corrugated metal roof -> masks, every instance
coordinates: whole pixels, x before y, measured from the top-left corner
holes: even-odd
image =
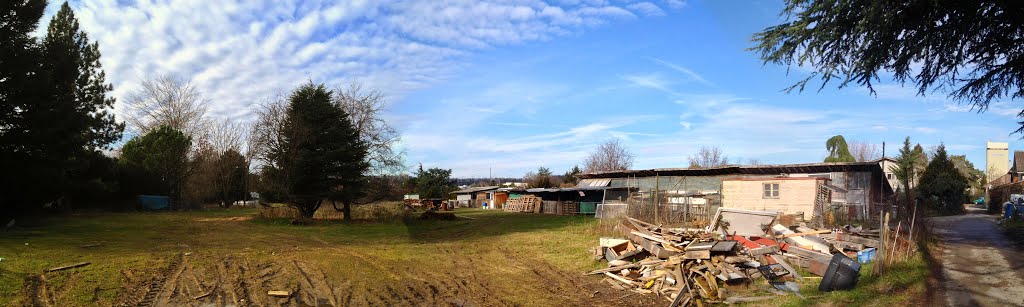
[[[711,168],[698,169],[684,168],[662,168],[642,170],[633,170],[598,172],[580,174],[579,177],[584,179],[615,178],[634,176],[643,177],[659,175],[664,176],[707,176],[737,174],[772,174],[795,173],[812,173],[858,171],[868,171],[881,170],[880,160],[864,162],[818,163],[771,165],[753,165],[749,166],[729,165]]]
[[[474,187],[468,188],[461,190],[450,192],[450,194],[463,194],[481,192],[493,190],[496,190],[500,188],[499,186],[487,186],[483,187]]]

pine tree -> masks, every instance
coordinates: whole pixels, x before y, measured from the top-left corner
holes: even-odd
[[[968,186],[967,179],[959,172],[954,164],[949,158],[944,145],[940,145],[921,177],[918,187],[921,196],[928,201],[933,208],[944,214],[957,214],[962,213],[965,191]]]
[[[906,202],[904,206],[911,206],[913,203],[913,191],[911,187],[912,182],[916,179],[917,173],[916,167],[917,161],[917,156],[911,147],[909,137],[906,137],[902,147],[899,151],[899,154],[896,158],[896,165],[891,170],[896,178],[901,181]]]
[[[5,171],[18,176],[3,198],[26,209],[45,202],[68,203],[67,198],[75,186],[94,180],[91,168],[103,163],[97,154],[99,150],[107,148],[122,135],[123,125],[116,123],[111,110],[114,100],[107,95],[112,89],[106,81],[99,61],[100,55],[97,43],[90,44],[86,33],[82,32],[69,5],[65,3],[49,23],[46,36],[37,44],[29,37],[42,13],[46,1],[13,0],[0,5],[1,38],[0,64],[0,97],[4,104],[0,108],[1,126],[0,141],[5,156],[0,158],[10,165]]]
[[[341,210],[346,220],[351,220],[351,204],[361,196],[365,173],[370,165],[366,162],[367,144],[361,140],[357,131],[344,110],[331,103],[331,93],[322,86],[310,83],[300,87],[291,94],[283,123],[277,136],[281,145],[270,149],[263,158],[267,164],[264,168],[265,179],[271,182],[281,200],[298,210],[303,217],[312,218],[324,199],[341,202],[344,206]]]
[[[23,118],[24,111],[30,106],[38,102],[40,91],[38,87],[37,77],[39,69],[39,47],[31,33],[37,26],[43,14],[46,4],[45,0],[9,0],[0,2],[0,164],[3,170],[0,180],[5,183],[0,186],[0,223],[6,223],[29,207],[28,204],[37,202],[31,190],[40,181],[36,179],[29,162],[30,153],[29,146],[34,142],[27,134],[28,128]]]
[[[562,178],[563,184],[569,184],[574,185],[579,182],[578,181],[578,176],[582,171],[579,167],[578,165],[574,165],[574,167],[570,170],[565,173]]]

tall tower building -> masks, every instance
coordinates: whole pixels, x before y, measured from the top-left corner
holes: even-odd
[[[1006,174],[1009,170],[1008,143],[1004,142],[994,142],[988,141],[986,148],[986,183],[990,182]]]

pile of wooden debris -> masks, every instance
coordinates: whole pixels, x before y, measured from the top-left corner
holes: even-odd
[[[823,277],[819,289],[826,291],[848,289],[854,287],[860,266],[857,257],[863,262],[869,261],[880,240],[869,237],[878,235],[878,231],[847,227],[840,229],[819,230],[800,226],[799,220],[769,212],[722,208],[716,215],[709,227],[697,229],[663,227],[628,217],[617,226],[619,231],[627,234],[626,239],[602,238],[599,247],[593,248],[595,258],[608,260],[608,268],[591,271],[587,275],[603,275],[613,287],[643,294],[659,295],[677,306],[700,305],[716,303],[736,303],[770,299],[776,296],[744,297],[730,294],[730,286],[747,284],[760,279],[766,279],[771,287],[767,290],[778,295],[799,294],[799,280],[803,278],[793,265],[803,267],[807,271]]]

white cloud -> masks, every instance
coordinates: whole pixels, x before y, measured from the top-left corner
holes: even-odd
[[[654,89],[676,96],[681,94],[671,88],[671,83],[660,74],[656,73],[651,73],[649,74],[628,74],[621,77],[633,86]]]
[[[250,105],[309,80],[335,85],[358,81],[382,90],[393,98],[402,96],[410,91],[431,86],[454,76],[464,67],[459,60],[487,48],[540,41],[587,30],[597,25],[634,18],[639,14],[648,15],[658,8],[647,5],[608,4],[603,1],[583,1],[568,5],[558,5],[536,0],[520,0],[488,2],[471,0],[382,2],[372,1],[306,1],[299,3],[280,1],[240,1],[159,0],[132,2],[86,0],[72,4],[83,29],[100,45],[104,69],[115,88],[114,97],[123,97],[145,78],[165,74],[192,77],[211,102],[210,111],[216,116],[245,116]],[[36,35],[45,33],[45,24],[60,6],[51,4]]]
[[[637,2],[639,3],[634,3],[627,6],[629,8],[635,11],[637,11],[647,16],[654,16],[652,17],[662,16],[666,15],[664,11],[659,7],[649,2]]]
[[[712,86],[713,84],[692,70],[682,66],[674,64],[673,63],[656,58],[651,58],[651,60],[659,64],[681,73],[687,76],[689,81],[696,82],[708,86]]]

